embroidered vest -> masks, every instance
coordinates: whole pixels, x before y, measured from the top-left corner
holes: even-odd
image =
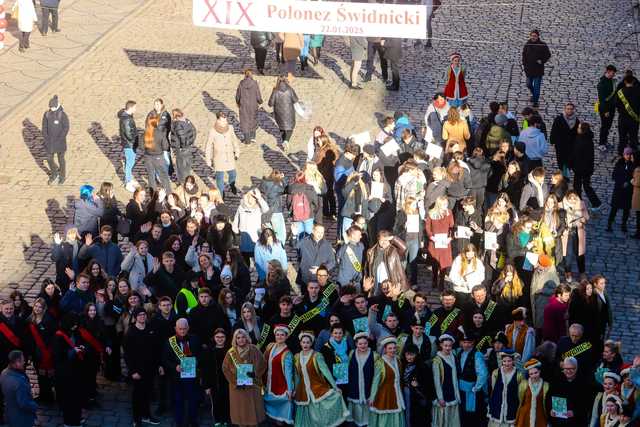
[[[306,364],[306,369],[310,382],[309,387],[313,396],[308,396],[305,381],[305,377],[302,372],[302,368],[300,358],[301,353],[295,354],[295,365],[297,374],[301,380],[295,390],[295,402],[298,404],[307,404],[311,401],[317,401],[331,391],[332,387],[321,372],[320,372],[316,361],[317,353],[313,351]]]
[[[521,377],[516,371],[507,385],[506,401],[507,408],[505,421],[500,419],[503,402],[502,396],[504,387],[501,369],[497,369],[494,375],[495,382],[489,400],[489,416],[493,419],[505,422],[512,422],[515,420],[516,414],[519,404],[518,388]]]
[[[267,359],[269,363],[268,375],[270,376],[269,392],[274,395],[281,396],[285,394],[287,390],[287,383],[284,371],[284,359],[289,351],[287,348],[281,349],[279,353],[272,358],[271,359],[271,354],[275,345],[271,344],[267,347]]]
[[[526,336],[528,330],[528,326],[524,325],[519,328],[518,334],[516,338],[515,343],[513,341],[514,323],[510,323],[506,328],[506,333],[508,341],[508,347],[520,354],[524,351]]]
[[[399,411],[402,409],[399,401],[400,397],[396,393],[396,381],[400,381],[396,377],[395,373],[391,366],[381,357],[376,363],[376,369],[382,370],[382,374],[376,395],[373,401],[373,411],[381,413],[387,413],[391,411]]]

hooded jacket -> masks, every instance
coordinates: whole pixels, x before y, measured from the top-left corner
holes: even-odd
[[[534,125],[523,130],[520,134],[518,141],[523,142],[526,147],[526,154],[529,159],[534,160],[542,160],[547,153],[548,149],[548,144],[543,132]]]

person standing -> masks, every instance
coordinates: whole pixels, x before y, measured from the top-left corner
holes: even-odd
[[[635,166],[633,150],[631,147],[626,147],[623,152],[623,156],[615,163],[612,175],[614,185],[611,200],[611,208],[608,220],[607,232],[612,232],[612,226],[615,220],[618,210],[623,210],[621,231],[627,233],[627,223],[630,211],[633,191],[633,187],[631,183]]]
[[[465,81],[466,69],[461,63],[461,54],[457,52],[450,55],[451,63],[447,70],[445,81],[444,94],[448,101],[451,107],[460,107],[468,99],[468,92]]]
[[[133,385],[132,400],[133,422],[134,427],[140,427],[143,423],[157,425],[160,421],[150,414],[150,401],[156,372],[160,375],[164,375],[164,369],[160,365],[158,344],[161,342],[157,336],[158,331],[147,325],[147,312],[141,307],[136,307],[131,315],[135,323],[128,328],[124,341],[124,356]]]
[[[133,115],[136,113],[136,102],[129,99],[126,103],[124,108],[120,110],[117,114],[119,121],[119,132],[120,142],[123,148],[125,162],[124,166],[125,184],[125,188],[130,192],[134,192],[138,184],[134,179],[132,173],[136,158],[136,153],[139,141],[139,136]]]
[[[163,154],[165,162],[165,167],[169,176],[173,175],[173,166],[170,154],[169,140],[171,129],[171,115],[166,109],[163,99],[158,98],[154,100],[154,109],[149,112],[146,119],[148,119],[155,114],[159,119],[157,127],[162,144],[164,148]]]
[[[266,58],[268,49],[269,48],[274,37],[273,33],[269,32],[253,31],[251,33],[250,43],[254,50],[255,56],[256,66],[259,74],[264,75],[264,71]],[[242,117],[241,120],[242,123]]]
[[[54,95],[49,102],[49,109],[44,113],[42,121],[42,133],[47,154],[47,160],[51,173],[48,182],[49,185],[59,178],[58,183],[60,186],[65,182],[66,176],[66,171],[65,154],[67,149],[66,138],[69,131],[69,119],[59,102],[58,96]],[[57,155],[58,163],[57,165],[54,160],[54,155]]]
[[[192,168],[193,158],[192,147],[196,141],[197,132],[195,127],[190,120],[185,117],[183,112],[179,109],[173,109],[172,114],[170,144],[171,149],[173,150],[176,158],[176,172],[179,185],[184,185],[186,178],[192,174]]]
[[[219,191],[224,194],[224,174],[227,173],[230,188],[233,194],[237,194],[238,191],[235,185],[236,179],[236,162],[239,158],[240,152],[240,147],[236,136],[233,127],[229,125],[226,112],[220,111],[216,113],[216,119],[210,131],[205,147],[205,159],[207,164],[215,170],[216,185]]]
[[[601,123],[599,139],[599,150],[604,151],[608,145],[613,145],[608,143],[608,137],[615,115],[616,91],[617,82],[615,76],[617,70],[614,65],[608,65],[605,70],[604,74],[600,79],[597,86],[598,97],[597,110],[600,117]]]
[[[591,178],[594,172],[594,136],[589,124],[585,122],[581,122],[578,126],[575,142],[569,159],[569,165],[574,173],[573,189],[580,198],[583,187],[590,202],[592,210],[598,211],[602,205],[601,201],[597,195],[591,184]]]
[[[19,33],[19,51],[23,52],[31,46],[29,41],[30,35],[33,30],[33,25],[38,19],[35,9],[35,3],[31,0],[17,0],[13,5],[11,14],[13,18],[17,20]]]
[[[549,401],[548,395],[549,389],[549,384],[542,379],[541,375],[542,363],[536,359],[531,359],[524,365],[524,369],[527,371],[528,377],[527,381],[522,382],[519,387],[520,405],[517,411],[515,422],[515,427],[535,427],[548,425]]]
[[[392,79],[390,84],[389,82],[386,87],[388,91],[398,91],[400,87],[400,64],[402,60],[402,38],[387,38],[382,41],[385,51],[385,60],[387,60],[391,69],[391,75]]]
[[[156,191],[160,185],[167,193],[171,193],[171,186],[167,168],[168,147],[168,141],[159,126],[161,117],[152,111],[146,121],[144,136],[144,162],[147,170],[149,186]]]
[[[432,427],[461,427],[459,409],[461,401],[459,390],[455,358],[453,351],[454,338],[448,334],[444,334],[439,337],[440,349],[434,358],[432,363],[433,379],[435,390],[435,398],[433,403]]]
[[[520,385],[524,382],[524,377],[516,368],[516,361],[519,355],[511,350],[505,350],[497,355],[500,360],[500,367],[492,372],[489,387],[488,411],[489,423],[489,427],[513,427],[516,419],[516,414],[520,403],[519,394]]]
[[[55,33],[60,31],[58,23],[59,23],[59,15],[58,11],[60,2],[60,0],[40,0],[40,3],[42,11],[42,23],[41,32],[43,36],[47,36],[49,25],[49,15],[51,15],[51,30]]]
[[[60,328],[55,334],[53,349],[54,349],[54,365],[56,398],[63,414],[64,426],[81,426],[82,408],[86,400],[85,396],[79,393],[82,387],[83,379],[78,373],[85,369],[84,356],[87,348],[78,331],[78,316],[74,313],[68,313],[62,320]]]
[[[283,151],[287,151],[296,123],[294,104],[298,103],[298,98],[296,93],[293,88],[289,85],[289,81],[285,75],[278,78],[267,105],[273,109],[275,119],[281,134]]]
[[[550,59],[551,55],[547,44],[540,39],[540,34],[539,30],[535,29],[530,32],[530,37],[524,46],[522,53],[522,62],[525,74],[527,78],[527,86],[531,93],[531,101],[535,109],[539,106],[539,99],[540,95],[545,63]]]
[[[382,81],[386,84],[388,77],[388,65],[385,57],[384,48],[382,45],[382,39],[375,37],[366,38],[368,42],[367,51],[367,57],[365,75],[362,81],[367,82],[371,81],[372,75],[374,71],[374,66],[375,56],[377,52],[380,61]]]
[[[555,146],[558,167],[564,177],[569,179],[569,165],[571,158],[577,135],[577,131],[580,121],[577,117],[575,105],[570,102],[565,104],[563,113],[559,115],[554,119],[549,140],[550,144]]]
[[[371,384],[370,403],[369,426],[373,427],[396,426],[403,426],[405,423],[405,404],[401,387],[401,371],[399,361],[397,355],[397,341],[395,337],[391,336],[386,338],[380,343],[383,347],[384,351],[383,355],[374,362],[374,376]]]
[[[264,358],[267,364],[267,371],[264,398],[264,406],[267,417],[277,423],[293,424],[293,419],[294,407],[291,399],[293,395],[294,385],[293,372],[293,355],[287,346],[286,341],[290,332],[289,328],[285,325],[275,325],[274,330],[275,342],[268,344],[264,353]]]
[[[304,36],[300,33],[278,33],[278,37],[283,41],[282,46],[282,58],[287,74],[287,78],[289,82],[293,81],[296,64],[297,59],[300,55],[304,46]]]
[[[629,75],[623,79],[623,85],[617,92],[616,106],[618,111],[618,125],[619,139],[618,154],[621,155],[626,147],[631,147],[635,152],[638,148],[638,136],[640,121],[640,88],[636,83],[635,76]]]
[[[252,78],[253,74],[251,69],[246,69],[244,73],[245,78],[239,84],[236,93],[236,103],[239,109],[240,125],[241,131],[243,135],[243,142],[247,144],[256,142],[256,132],[258,125],[256,116],[260,106],[263,102],[259,86],[255,79]],[[263,74],[259,67],[259,73]],[[266,56],[266,47],[265,54]]]
[[[486,413],[485,400],[485,390],[489,374],[483,354],[475,348],[476,341],[475,337],[465,334],[460,341],[460,348],[456,355],[456,362],[461,402],[460,414],[462,427],[483,426],[487,425],[486,420],[483,419]]]
[[[4,405],[5,421],[9,427],[32,427],[36,419],[36,413],[38,406],[32,397],[31,386],[28,378],[25,372],[26,361],[23,352],[19,350],[14,350],[9,353],[8,358],[8,366],[4,369],[0,375],[0,385],[4,399]]]
[[[368,45],[366,37],[358,37],[353,36],[349,37],[351,56],[352,61],[350,73],[350,89],[361,90],[359,73],[361,68],[362,63],[366,57]]]

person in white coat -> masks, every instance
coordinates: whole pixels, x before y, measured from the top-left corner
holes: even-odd
[[[30,47],[29,39],[30,35],[33,30],[34,22],[39,21],[36,13],[34,4],[32,0],[17,0],[12,7],[12,17],[16,18],[18,23],[19,35],[19,51],[23,52]]]
[[[149,244],[146,240],[139,240],[135,245],[131,245],[130,251],[121,263],[121,270],[129,272],[129,282],[132,290],[137,292],[144,296],[151,296],[151,293],[144,282],[145,277],[150,273],[151,273],[154,267],[154,257],[148,252]]]
[[[464,248],[463,252],[458,255],[453,261],[449,275],[449,278],[453,284],[455,295],[456,293],[456,301],[462,306],[466,305],[470,298],[472,288],[483,283],[485,279],[485,270],[483,262],[478,256],[477,250],[474,244],[469,243]]]

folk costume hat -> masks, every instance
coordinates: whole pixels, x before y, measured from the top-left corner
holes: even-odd
[[[535,369],[539,369],[542,367],[542,363],[538,360],[534,358],[530,359],[529,359],[523,366],[525,370]]]
[[[283,324],[276,324],[273,329],[274,333],[278,331],[284,332],[288,337],[290,334],[290,330],[287,325]]]
[[[603,378],[609,378],[613,379],[618,385],[621,381],[621,379],[620,375],[619,375],[614,372],[608,371],[603,374]]]
[[[493,339],[492,343],[500,342],[505,346],[509,345],[508,344],[508,339],[505,333],[499,330]]]
[[[410,325],[411,327],[415,326],[419,326],[423,327],[425,326],[424,323],[418,313],[415,313],[415,315],[411,317]]]
[[[448,341],[455,342],[455,340],[451,335],[447,334],[444,334],[440,336],[438,340],[440,342]]]
[[[520,354],[511,349],[504,349],[504,350],[498,353],[498,358],[501,360],[506,357],[508,357],[515,361],[516,360],[520,359]]]
[[[302,331],[298,336],[299,341],[303,340],[302,339],[302,338],[307,337],[311,339],[312,343],[315,341],[315,337],[312,331]]]
[[[620,372],[620,375],[623,379],[626,375],[627,377],[630,373],[630,369],[632,368],[632,364],[628,363],[622,365],[622,368]]]
[[[619,396],[613,395],[612,396],[608,397],[606,401],[614,403],[617,407],[618,409],[618,413],[621,413],[623,408],[623,403]]]
[[[541,254],[538,259],[538,265],[543,268],[548,268],[552,266],[553,264],[552,258],[545,254]]]
[[[368,333],[364,332],[357,332],[353,337],[354,342],[356,342],[358,339],[363,338],[368,340]]]
[[[518,307],[511,312],[513,321],[522,321],[526,319],[526,308],[524,307]]]
[[[454,52],[450,55],[450,59],[452,62],[454,58],[462,59],[461,58],[461,54],[458,52]]]
[[[397,344],[397,340],[396,337],[392,336],[388,336],[381,340],[380,343],[379,343],[381,347],[385,347],[386,345],[391,343],[396,344]]]

